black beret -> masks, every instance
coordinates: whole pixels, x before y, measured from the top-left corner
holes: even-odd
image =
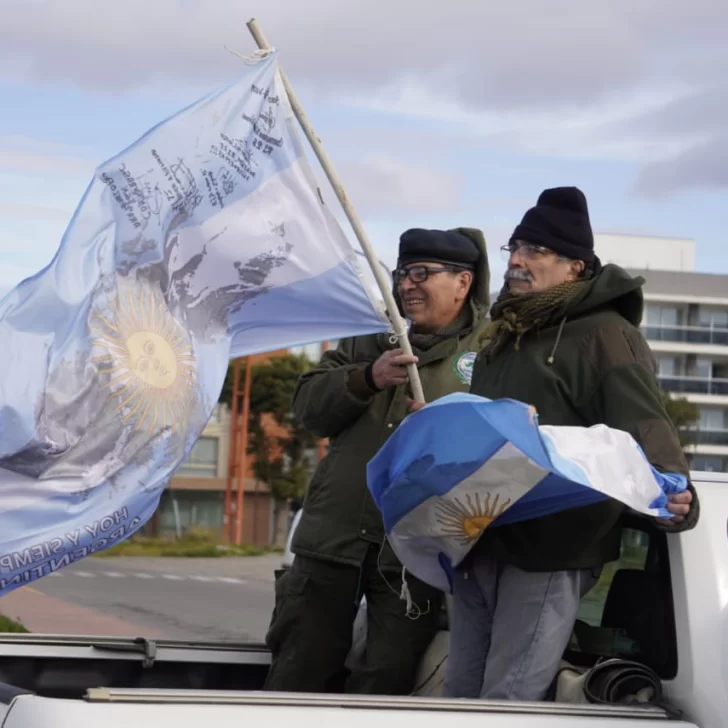
[[[433,230],[414,228],[406,231],[400,237],[398,266],[416,262],[436,262],[444,264],[456,265],[471,269],[474,268],[480,256],[480,252],[476,244],[468,237],[455,231]]]

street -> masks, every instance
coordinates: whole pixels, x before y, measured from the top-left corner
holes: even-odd
[[[68,623],[59,621],[54,629],[53,612],[58,610],[58,604],[77,605],[95,613],[117,618],[128,625],[129,636],[135,636],[134,627],[143,628],[144,634],[175,639],[261,641],[265,635],[273,604],[273,571],[280,566],[281,555],[275,554],[261,557],[221,558],[157,558],[135,557],[89,558],[35,582],[0,599],[0,612],[23,619],[13,599],[16,593],[26,591],[42,602],[42,595],[47,595],[50,613],[42,618],[42,632],[68,632]],[[76,634],[85,634],[82,622],[72,628]],[[31,631],[41,631],[29,622],[25,622]],[[15,611],[3,607],[12,604]]]

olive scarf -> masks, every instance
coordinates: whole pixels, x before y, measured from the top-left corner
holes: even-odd
[[[512,295],[505,286],[491,309],[491,322],[487,335],[488,341],[484,350],[485,356],[492,356],[501,351],[511,337],[515,336],[515,349],[518,350],[521,337],[529,331],[555,324],[564,319],[572,301],[584,291],[592,281],[586,280],[577,280],[564,283],[542,292]]]

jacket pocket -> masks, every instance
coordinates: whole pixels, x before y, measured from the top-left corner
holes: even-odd
[[[301,615],[301,610],[305,608],[304,600],[309,580],[308,574],[292,571],[288,571],[277,576],[274,587],[275,601],[271,621],[266,637],[266,642],[272,652],[277,653],[288,637],[292,634]]]

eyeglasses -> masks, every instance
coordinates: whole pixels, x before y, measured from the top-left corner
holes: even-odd
[[[527,259],[536,259],[554,253],[546,247],[523,241],[511,241],[510,243],[501,247],[501,251],[508,257],[517,252]]]
[[[423,265],[419,265],[408,268],[400,268],[393,271],[392,274],[395,285],[399,286],[406,277],[413,283],[421,283],[427,281],[430,275],[446,272],[458,272],[465,269],[454,267],[430,267]]]

